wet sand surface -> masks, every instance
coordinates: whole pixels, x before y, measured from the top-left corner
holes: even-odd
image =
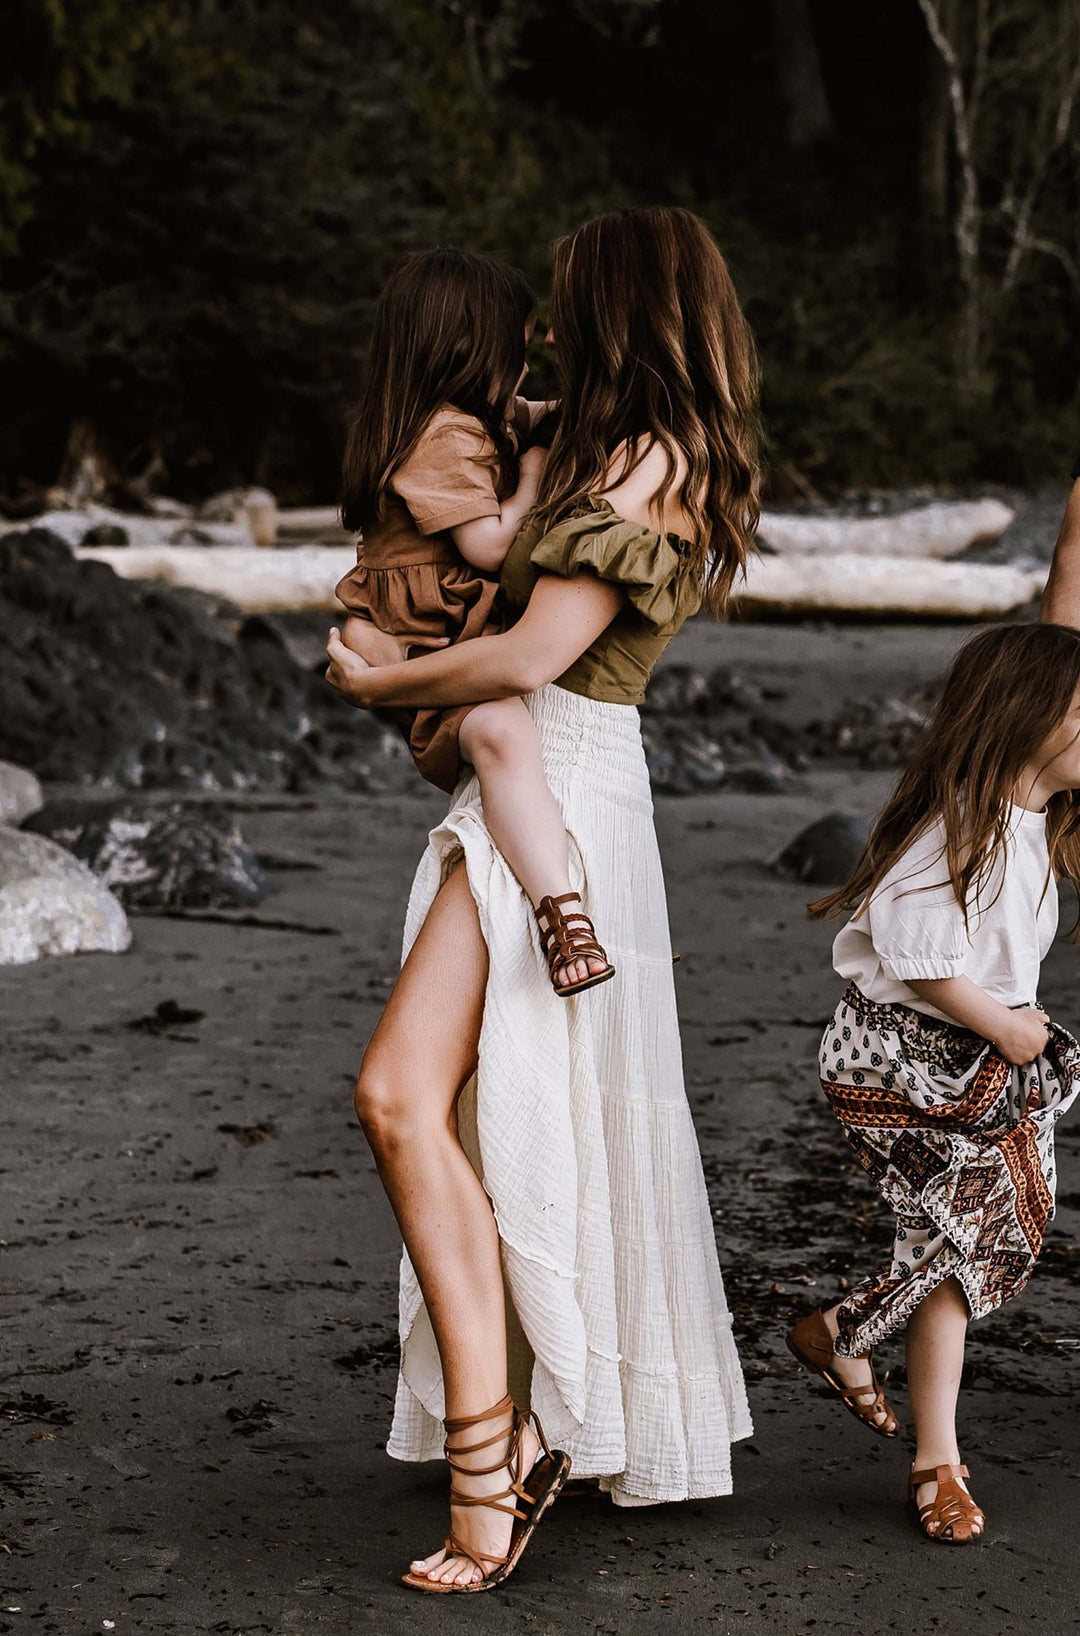
[[[561,1632],[1057,1632],[1076,1628],[1080,1321],[1080,1121],[1060,1129],[1059,1209],[1041,1268],[1024,1298],[974,1331],[963,1407],[964,1449],[989,1520],[987,1544],[963,1551],[924,1542],[903,1502],[908,1443],[875,1440],[795,1369],[782,1344],[791,1316],[835,1293],[840,1276],[866,1271],[889,1240],[888,1223],[819,1096],[814,1069],[818,1033],[838,994],[828,957],[831,930],[805,918],[806,889],[771,876],[764,864],[803,824],[833,806],[869,810],[888,788],[888,774],[814,771],[797,794],[660,798],[656,810],[667,875],[688,1080],[758,1432],[735,1451],[735,1497],[627,1512],[593,1498],[561,1501],[507,1587],[479,1599],[423,1599],[396,1586],[410,1557],[436,1547],[445,1530],[443,1470],[392,1463],[383,1451],[395,1378],[397,1234],[349,1103],[357,1058],[394,976],[408,882],[441,799],[428,795],[249,802],[239,821],[268,864],[276,890],[248,924],[138,916],[130,955],[59,960],[0,972],[4,1100],[4,1290],[0,1436],[0,1630],[234,1632],[380,1631]],[[782,690],[793,723],[854,696],[935,675],[961,633],[947,627],[694,627],[671,657],[702,665],[725,661]],[[1043,999],[1066,1026],[1080,1026],[1079,951],[1060,943],[1046,966]],[[882,1351],[907,1435],[901,1347]]]

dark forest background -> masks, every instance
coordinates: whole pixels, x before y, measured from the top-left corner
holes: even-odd
[[[774,493],[784,497],[887,484],[1034,483],[1069,466],[1078,434],[1080,6],[1071,0],[424,0],[7,0],[0,85],[0,358],[5,426],[0,505],[23,510],[57,474],[72,441],[95,440],[116,477],[191,498],[235,481],[268,484],[285,500],[325,500],[335,493],[343,424],[362,364],[374,299],[387,270],[411,247],[448,241],[505,254],[546,291],[551,239],[601,208],[642,201],[682,202],[706,216],[727,254],[762,351]]]

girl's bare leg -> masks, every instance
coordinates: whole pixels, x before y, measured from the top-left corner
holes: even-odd
[[[448,1419],[477,1414],[499,1401],[507,1391],[505,1312],[498,1235],[490,1202],[459,1140],[456,1111],[459,1094],[475,1070],[487,972],[487,953],[463,865],[458,867],[437,895],[364,1054],[354,1102],[419,1281],[440,1351]],[[461,1542],[484,1556],[502,1556],[509,1548],[512,1518],[481,1506],[452,1508],[452,1529]],[[411,1566],[435,1578],[469,1583],[481,1576],[472,1561],[440,1552]],[[455,1484],[468,1493],[495,1493],[510,1486],[505,1468],[484,1478],[456,1474]],[[508,1416],[475,1427],[461,1442],[475,1443],[510,1425]],[[498,1454],[498,1445],[465,1460],[489,1466]],[[526,1470],[539,1447],[530,1429],[524,1443]]]
[[[963,1365],[967,1326],[969,1318],[967,1303],[957,1279],[949,1277],[926,1296],[909,1319],[906,1332],[906,1351],[909,1395],[915,1424],[917,1444],[913,1465],[916,1470],[960,1462],[956,1431],[956,1407]],[[916,1495],[920,1506],[930,1503],[937,1493],[937,1483],[920,1484]],[[981,1524],[974,1523],[973,1533],[982,1533]]]
[[[342,642],[372,666],[377,667],[400,663],[406,658],[405,649],[396,638],[381,631],[369,620],[350,614],[341,629]]]
[[[834,1353],[831,1369],[846,1386],[859,1387],[872,1385],[873,1375],[869,1356],[857,1358],[840,1357]],[[838,1304],[823,1312],[823,1319],[834,1344],[838,1334],[837,1314],[840,1308]],[[887,1409],[883,1405],[874,1414],[875,1424],[884,1425],[889,1417]]]
[[[465,719],[460,734],[461,751],[477,772],[488,831],[535,908],[546,895],[556,896],[572,890],[569,873],[569,847],[564,818],[545,778],[538,739],[528,709],[519,697],[478,704]],[[598,960],[580,960],[567,967],[557,980],[564,984],[578,981],[603,968]]]

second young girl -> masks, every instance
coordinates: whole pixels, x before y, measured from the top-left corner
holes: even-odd
[[[346,453],[343,516],[346,526],[362,532],[357,565],[337,586],[337,596],[349,611],[342,639],[367,662],[378,667],[499,630],[494,608],[500,567],[538,491],[545,452],[527,445],[548,407],[518,398],[537,299],[521,275],[493,258],[452,249],[438,249],[414,254],[391,276],[380,299],[365,384]],[[521,697],[505,697],[471,706],[396,712],[422,777],[452,793],[468,763],[478,776],[487,828],[536,909],[553,987],[562,998],[606,981],[615,974],[592,926],[571,883],[568,839],[562,814],[548,787],[532,719]]]
[[[834,966],[849,985],[822,1040],[820,1067],[823,1090],[851,1145],[897,1219],[891,1262],[854,1285],[841,1302],[803,1318],[787,1337],[794,1355],[833,1388],[849,1411],[879,1436],[895,1437],[899,1425],[872,1368],[871,1347],[906,1324],[907,1376],[917,1440],[908,1491],[927,1537],[959,1546],[982,1535],[985,1517],[969,1492],[957,1442],[955,1413],[969,1318],[983,1317],[1020,1292],[1033,1270],[1055,1202],[1054,1126],[1080,1091],[1080,1047],[1038,1007],[1039,968],[1055,936],[1058,912],[1056,876],[1080,882],[1080,631],[1044,624],[989,628],[965,644],[946,678],[939,705],[918,749],[876,824],[850,883],[810,908],[815,915],[855,911],[834,942]]]

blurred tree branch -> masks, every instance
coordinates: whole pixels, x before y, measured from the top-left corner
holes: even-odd
[[[1080,82],[1080,8],[1071,0],[917,0],[945,74],[956,160],[953,224],[961,296],[957,367],[963,392],[973,400],[986,397],[993,386],[987,356],[989,334],[1017,292],[1029,258],[1034,251],[1055,258],[1080,296],[1077,258],[1055,237],[1054,226],[1063,216],[1061,201],[1050,196],[1055,164],[1074,137]]]

